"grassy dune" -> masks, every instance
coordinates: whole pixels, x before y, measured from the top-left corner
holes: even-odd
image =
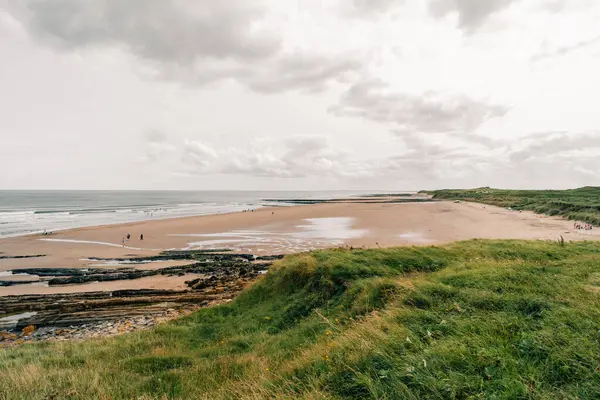
[[[509,207],[519,210],[527,210],[542,214],[563,216],[569,219],[586,222],[600,227],[600,187],[583,187],[578,189],[566,190],[507,190],[484,188],[461,190],[448,190],[428,191],[437,199],[451,199],[478,202],[503,207]]]
[[[402,248],[373,250],[329,250],[287,257],[276,264],[272,271],[228,305],[206,309],[178,321],[151,330],[114,338],[82,342],[28,345],[0,351],[0,399],[149,399],[153,398],[268,399],[596,399],[600,392],[600,243],[571,243],[473,240],[441,247]]]

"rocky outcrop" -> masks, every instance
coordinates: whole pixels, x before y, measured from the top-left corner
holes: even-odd
[[[5,287],[19,285],[30,284],[40,282],[37,280],[30,280],[24,281],[26,280],[21,281],[3,280],[1,281],[0,282],[0,287]]]
[[[258,257],[250,254],[239,254],[210,251],[169,251],[154,257],[137,257],[121,259],[90,258],[99,261],[119,261],[136,264],[158,260],[194,260],[192,264],[149,270],[141,270],[130,267],[113,269],[105,268],[38,268],[20,269],[14,272],[40,277],[50,285],[80,284],[85,282],[136,279],[154,275],[181,276],[188,274],[199,274],[203,277],[185,282],[190,289],[183,291],[155,290],[123,290],[104,292],[8,296],[0,297],[0,323],[3,317],[10,317],[15,320],[9,331],[0,332],[0,346],[32,340],[59,339],[74,339],[105,334],[108,330],[114,334],[154,325],[156,318],[174,317],[172,310],[177,310],[177,315],[210,305],[230,301],[250,282],[270,268],[272,261],[284,257],[279,255]],[[35,333],[23,335],[22,329],[31,326],[35,327]],[[23,282],[10,281],[11,285]]]
[[[99,321],[83,324],[64,327],[54,327],[50,326],[40,327],[33,325],[29,325],[21,329],[10,332],[4,331],[0,331],[0,347],[8,347],[22,344],[26,342],[78,340],[97,337],[105,337],[112,336],[149,328],[163,322],[187,315],[201,307],[201,305],[196,306],[188,306],[185,308],[170,308],[156,311],[147,315],[136,316],[107,321]]]
[[[158,261],[189,260],[197,261],[192,264],[152,270],[144,270],[128,267],[112,269],[104,268],[89,268],[85,269],[73,268],[27,268],[13,271],[39,277],[50,277],[46,280],[49,286],[87,283],[137,279],[156,275],[181,276],[189,273],[227,275],[249,276],[258,274],[262,270],[268,269],[269,263],[260,263],[255,261],[273,261],[284,257],[281,255],[256,257],[250,254],[220,253],[213,251],[166,251],[157,256],[109,259],[96,257],[88,258],[95,261],[121,262],[134,265]],[[12,281],[0,281],[0,286],[19,284]]]
[[[0,259],[15,259],[34,258],[45,257],[45,255],[41,254],[39,255],[20,255],[16,256],[4,255],[0,255]]]

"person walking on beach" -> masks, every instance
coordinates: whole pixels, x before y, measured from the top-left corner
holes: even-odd
[[[144,237],[142,233],[140,236],[140,241],[143,241]]]
[[[125,238],[122,238],[122,246],[124,247]]]

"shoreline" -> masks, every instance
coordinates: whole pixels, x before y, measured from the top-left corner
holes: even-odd
[[[53,267],[84,268],[90,265],[86,260],[93,257],[108,258],[155,255],[166,250],[205,250],[218,248],[261,255],[292,253],[315,249],[348,245],[356,247],[380,247],[439,244],[474,238],[555,239],[564,234],[567,240],[597,239],[599,231],[579,232],[573,230],[570,222],[560,218],[543,216],[527,212],[522,213],[476,203],[436,201],[426,203],[408,202],[398,203],[338,202],[277,207],[264,207],[251,211],[179,217],[80,227],[54,232],[50,235],[32,234],[0,239],[0,272],[25,268],[44,268]],[[21,259],[15,257],[41,254],[46,257]],[[132,240],[121,241],[128,233],[132,235]],[[144,240],[139,240],[139,234],[144,234]]]
[[[401,246],[430,246],[471,239],[530,239],[557,240],[561,235],[567,240],[600,240],[600,230],[582,232],[573,229],[572,221],[475,203],[436,201],[432,202],[375,203],[371,202],[337,202],[279,207],[264,207],[251,211],[141,221],[76,228],[49,235],[31,235],[0,239],[0,311],[0,321],[12,314],[35,312],[40,314],[26,316],[15,325],[16,333],[0,333],[0,346],[31,340],[59,340],[111,335],[141,329],[154,323],[144,316],[177,317],[172,309],[181,309],[184,313],[221,301],[229,301],[269,269],[258,260],[264,260],[269,264],[279,257],[270,256],[335,247],[371,248]],[[129,232],[134,236],[122,246],[118,242]],[[51,304],[64,304],[58,314]],[[23,334],[25,328],[37,333]],[[135,237],[142,232],[144,241]],[[27,284],[28,278],[37,282]]]
[[[163,218],[153,218],[136,221],[132,221],[108,223],[96,224],[81,226],[63,228],[53,229],[50,234],[44,235],[45,230],[40,230],[38,231],[12,235],[0,236],[0,240],[17,238],[22,237],[27,237],[43,235],[44,236],[51,236],[56,233],[64,233],[68,231],[74,231],[89,228],[99,228],[119,226],[124,226],[147,222],[156,221],[175,220],[189,218],[196,218],[204,216],[221,215],[240,213],[245,211],[231,211],[223,213],[212,213],[192,215],[175,216]],[[287,206],[268,206],[271,207],[289,207]],[[256,208],[259,209],[268,208],[263,206]],[[292,207],[297,205],[292,205]]]
[[[15,279],[38,281],[39,276],[9,277],[24,269],[64,268],[68,269],[121,268],[125,267],[137,270],[158,269],[176,265],[175,260],[164,259],[149,266],[145,263],[137,265],[127,264],[127,258],[154,257],[165,251],[205,251],[219,249],[259,256],[302,252],[316,249],[347,246],[367,248],[422,245],[436,245],[477,238],[486,239],[546,239],[557,240],[562,236],[567,240],[600,240],[600,230],[578,231],[573,229],[572,222],[558,217],[551,217],[475,203],[448,201],[390,203],[388,197],[381,197],[385,202],[373,203],[371,197],[349,202],[328,202],[280,207],[262,207],[253,211],[247,211],[149,220],[73,228],[48,235],[33,234],[0,239],[0,297],[11,294],[54,293],[49,287],[36,288],[35,284],[14,284]],[[172,289],[179,286],[169,279],[152,278],[140,289]],[[115,283],[97,282],[98,290],[111,290]],[[56,287],[56,292],[77,292],[77,285],[66,288]],[[132,289],[139,287],[130,282],[123,288]],[[133,235],[130,240],[121,241],[128,234]],[[144,241],[138,238],[143,233]]]
[[[259,205],[249,209],[223,212],[176,216],[161,218],[152,218],[135,221],[130,221],[87,225],[54,229],[48,235],[44,235],[45,230],[40,230],[32,232],[10,235],[0,236],[0,242],[5,239],[11,239],[23,237],[44,236],[51,236],[57,233],[67,233],[73,231],[84,230],[88,228],[103,228],[123,226],[124,227],[153,222],[167,221],[194,218],[223,215],[239,214],[263,210],[267,211],[286,208],[304,207],[322,204],[415,204],[427,202],[437,202],[441,200],[432,200],[429,196],[424,196],[417,193],[406,193],[408,194],[389,195],[391,194],[379,195],[365,195],[355,198],[313,199],[266,199],[262,201],[269,202],[269,205]]]
[[[32,199],[28,198],[23,191],[8,191],[6,196],[0,202],[0,238],[18,237],[23,235],[40,234],[45,230],[57,232],[85,227],[130,223],[145,221],[231,213],[266,207],[277,207],[294,205],[299,202],[352,201],[361,201],[365,198],[376,200],[382,197],[390,198],[390,194],[380,197],[379,192],[351,191],[329,191],[315,192],[293,191],[206,191],[201,193],[197,191],[184,191],[177,193],[166,191],[125,191],[111,192],[99,191],[99,198],[76,194],[73,201],[67,196],[72,191],[48,191],[49,194],[55,195],[55,199],[40,195],[41,191],[32,191]],[[399,194],[395,199],[401,199],[405,194]]]

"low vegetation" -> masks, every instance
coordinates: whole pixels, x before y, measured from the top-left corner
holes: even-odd
[[[0,350],[0,399],[151,399],[156,398],[259,399],[594,399],[600,391],[600,244],[587,242],[573,243],[475,240],[439,247],[402,248],[369,250],[337,249],[290,256],[276,263],[270,272],[228,305],[205,309],[180,320],[143,332],[77,343],[43,343]]]
[[[483,188],[464,190],[442,190],[426,192],[433,195],[434,199],[447,199],[477,202],[503,207],[509,207],[516,210],[528,210],[541,214],[562,216],[572,220],[583,221],[600,227],[600,187],[585,187],[569,190],[506,190],[487,188]]]

